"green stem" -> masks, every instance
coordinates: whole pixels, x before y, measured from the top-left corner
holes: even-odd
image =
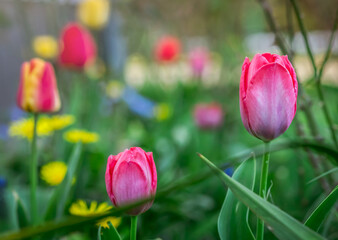
[[[263,158],[261,174],[260,183],[259,195],[263,198],[266,199],[267,197],[267,185],[268,175],[269,161],[270,155],[269,146],[269,142],[265,143],[265,152]],[[257,224],[257,231],[256,235],[257,235],[256,239],[259,240],[263,240],[264,238],[264,223],[262,220],[258,219]]]
[[[34,119],[33,136],[31,146],[31,154],[30,175],[30,196],[31,216],[31,221],[34,226],[37,222],[37,204],[36,199],[37,177],[37,129],[38,117],[38,113],[34,113]]]
[[[137,217],[139,216],[131,216],[131,221],[130,236],[130,240],[136,240],[137,228]]]

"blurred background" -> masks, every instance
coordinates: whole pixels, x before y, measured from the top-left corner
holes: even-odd
[[[16,107],[16,94],[20,77],[20,65],[36,56],[54,63],[62,105],[61,114],[72,115],[75,120],[73,124],[42,139],[39,143],[40,152],[39,169],[45,164],[52,161],[67,161],[72,149],[72,144],[63,139],[62,134],[72,128],[81,128],[98,134],[99,141],[85,145],[82,156],[82,165],[68,206],[77,199],[102,202],[109,201],[105,189],[104,176],[107,157],[132,146],[138,146],[153,152],[159,179],[159,190],[181,177],[201,171],[205,167],[195,153],[200,152],[217,164],[226,163],[225,158],[260,144],[258,140],[249,135],[242,124],[239,111],[238,96],[241,67],[245,57],[252,58],[255,53],[269,52],[281,54],[273,33],[269,30],[260,1],[250,0],[196,0],[192,1],[128,0],[110,0],[102,6],[86,4],[80,0],[0,0],[0,9],[0,186],[3,204],[8,205],[8,212],[4,206],[0,213],[0,231],[18,229],[18,224],[11,214],[11,192],[14,188],[24,198],[28,199],[28,173],[29,141],[11,134],[10,128],[16,121],[30,116]],[[154,204],[152,208],[140,218],[139,239],[218,239],[217,228],[217,219],[226,191],[217,178],[211,178],[206,181],[170,195],[164,200]],[[325,192],[325,186],[317,181],[308,183],[311,179],[332,168],[329,162],[313,169],[306,152],[301,150],[289,150],[271,154],[270,177],[273,184],[271,191],[273,203],[301,221]],[[279,28],[294,52],[293,64],[296,70],[298,79],[311,98],[314,116],[323,138],[330,139],[330,134],[321,111],[313,79],[313,70],[288,0],[277,1],[267,1]],[[317,63],[321,62],[326,51],[337,8],[337,1],[298,0],[309,38]],[[90,33],[97,46],[97,58],[80,68],[64,67],[58,56],[63,47],[61,33],[69,22],[77,22]],[[338,37],[334,37],[332,53],[323,73],[323,86],[330,113],[336,128],[338,123]],[[302,125],[306,137],[310,137],[311,130],[307,124],[307,117],[300,105],[295,119]],[[83,232],[73,234],[65,239],[93,239],[94,227]],[[40,179],[40,199],[48,199],[53,188]],[[280,139],[285,140],[300,139],[293,124]],[[324,230],[329,239],[337,239],[337,224],[331,224]],[[118,228],[122,235],[128,236],[129,218],[123,218]],[[337,183],[337,176],[332,174],[328,180],[331,187]],[[231,175],[235,166],[231,166],[226,172]],[[275,239],[271,232],[266,239]]]

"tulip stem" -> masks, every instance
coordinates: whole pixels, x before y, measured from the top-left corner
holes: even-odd
[[[130,236],[130,240],[136,240],[137,228],[137,217],[139,216],[131,216],[131,223]]]
[[[37,204],[36,199],[37,179],[37,131],[38,117],[38,113],[34,113],[34,121],[33,119],[34,124],[33,129],[33,133],[31,145],[31,154],[30,175],[30,194],[31,220],[33,226],[37,223]]]
[[[265,152],[263,158],[261,173],[260,184],[259,194],[262,198],[267,199],[267,185],[268,175],[269,161],[270,155],[269,146],[269,142],[265,143]],[[257,230],[256,235],[257,235],[256,239],[259,240],[263,240],[264,238],[264,223],[262,220],[258,219],[257,224]]]

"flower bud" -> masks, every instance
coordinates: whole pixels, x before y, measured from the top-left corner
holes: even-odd
[[[60,64],[66,67],[81,69],[94,63],[97,55],[96,45],[90,33],[83,27],[76,23],[69,23],[64,27],[61,35],[60,44],[60,48],[61,54],[60,52],[59,60]]]
[[[155,47],[155,57],[157,61],[164,63],[172,62],[176,60],[177,60],[178,56],[180,53],[181,49],[181,45],[180,41],[176,38],[171,36],[167,36],[162,38],[157,42],[157,43]]]
[[[212,103],[208,104],[196,104],[194,110],[194,119],[197,126],[202,129],[213,129],[217,128],[221,126],[223,122],[223,112],[222,107],[220,104],[216,103]]]
[[[295,115],[297,106],[297,100],[298,86],[295,72],[291,64],[286,56],[280,56],[276,54],[265,53],[263,54],[256,54],[251,62],[246,58],[242,67],[242,73],[240,83],[240,109],[242,121],[248,132],[254,136],[264,141],[269,141],[276,138],[287,130],[291,123]]]
[[[111,154],[108,159],[105,177],[107,193],[110,199],[115,206],[118,207],[130,204],[139,200],[145,199],[155,195],[157,186],[157,174],[152,152],[146,152],[142,149],[138,147],[133,147],[122,152],[115,156]],[[148,210],[154,201],[149,201],[149,202],[134,208],[128,211],[128,214],[133,215],[138,215]]]
[[[21,72],[19,87],[17,97],[17,105],[25,111],[38,113],[39,112],[54,112],[59,110],[61,106],[59,95],[57,87],[57,83],[53,67],[50,63],[37,58],[27,62],[22,63]]]
[[[202,77],[204,71],[209,61],[209,53],[206,49],[202,48],[195,48],[197,49],[193,49],[189,54],[189,61],[193,75],[194,77],[198,77],[198,78]]]
[[[77,16],[80,21],[85,25],[90,28],[97,29],[99,29],[105,26],[109,18],[110,7],[109,0],[85,0],[81,2],[80,2],[77,8]]]

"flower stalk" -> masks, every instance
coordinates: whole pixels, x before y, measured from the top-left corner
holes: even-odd
[[[137,216],[131,216],[131,221],[130,236],[130,240],[136,240],[137,228],[137,217],[139,216],[135,215]]]
[[[34,113],[34,118],[33,135],[31,145],[31,154],[30,175],[30,193],[31,221],[34,226],[37,222],[37,204],[36,200],[37,178],[37,131],[38,117],[38,113]]]
[[[267,199],[267,188],[268,172],[270,155],[269,144],[269,142],[266,142],[265,145],[265,152],[263,157],[262,168],[261,172],[260,185],[259,194],[262,198]],[[258,219],[257,224],[256,240],[263,240],[264,238],[264,223],[262,220]]]

